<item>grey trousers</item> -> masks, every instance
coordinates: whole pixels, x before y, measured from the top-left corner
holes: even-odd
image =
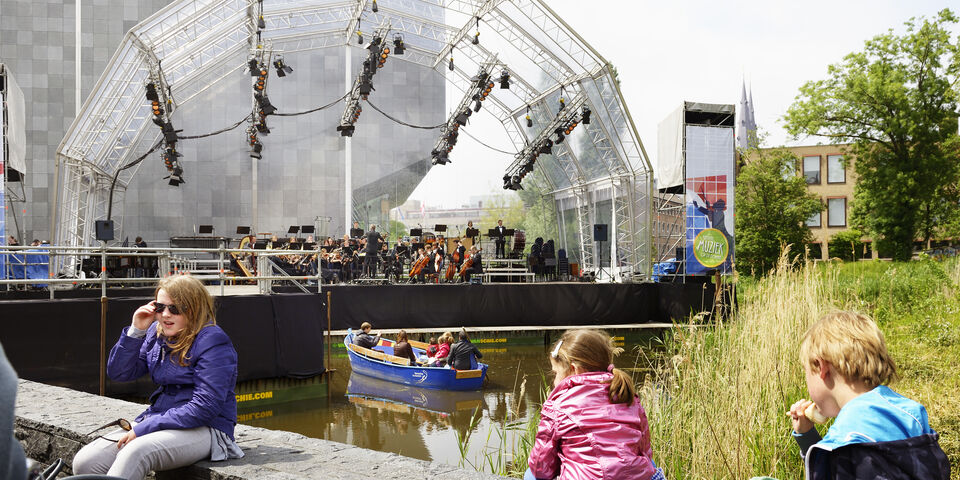
[[[104,474],[134,480],[142,480],[149,472],[167,470],[189,465],[210,457],[211,447],[211,436],[210,427],[204,426],[186,430],[176,429],[157,431],[134,439],[121,449],[117,449],[117,442],[109,439],[118,439],[126,432],[118,429],[84,446],[74,458],[72,466],[74,474]]]

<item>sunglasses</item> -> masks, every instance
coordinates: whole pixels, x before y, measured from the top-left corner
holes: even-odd
[[[99,431],[110,427],[119,426],[122,430],[126,431],[130,431],[132,427],[131,423],[125,419],[121,418],[114,421],[101,426],[95,429],[85,436],[90,436]],[[115,442],[119,439],[110,439],[101,435],[97,437],[103,439]]]
[[[176,305],[170,304],[166,304],[154,301],[155,310],[156,314],[163,314],[164,310],[168,310],[173,315],[180,315],[181,311]]]

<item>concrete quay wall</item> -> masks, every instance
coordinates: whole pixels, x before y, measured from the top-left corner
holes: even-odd
[[[313,439],[295,433],[238,425],[235,434],[237,442],[245,453],[244,458],[219,462],[201,462],[189,467],[157,474],[158,479],[249,480],[341,479],[348,480],[390,479],[409,480],[437,479],[460,480],[491,480],[499,477],[440,463],[424,461],[320,439]],[[15,434],[30,457],[47,464],[59,457],[69,463],[66,472],[70,472],[69,465],[77,451],[88,441],[86,434],[102,425],[120,418],[132,419],[145,409],[144,405],[20,379],[17,394]]]

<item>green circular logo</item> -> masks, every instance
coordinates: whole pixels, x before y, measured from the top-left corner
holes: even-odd
[[[710,268],[718,266],[727,259],[729,251],[729,247],[727,239],[725,235],[717,229],[709,228],[698,233],[693,242],[694,254],[697,260],[704,266]]]

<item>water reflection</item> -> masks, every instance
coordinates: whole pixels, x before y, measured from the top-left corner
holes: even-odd
[[[488,382],[482,391],[452,392],[406,386],[351,372],[348,358],[342,348],[333,350],[332,366],[336,371],[324,378],[322,392],[316,389],[316,380],[307,380],[309,387],[287,380],[266,399],[239,402],[238,409],[240,422],[248,425],[296,432],[310,437],[326,439],[381,451],[456,465],[461,461],[457,437],[470,439],[466,459],[475,463],[499,444],[498,431],[504,431],[504,423],[525,420],[539,404],[541,386],[544,381],[552,384],[547,348],[542,331],[536,339],[479,338],[475,340],[483,355],[483,361],[489,364]],[[632,346],[644,340],[628,336],[625,343],[628,352],[615,362],[621,367],[633,367],[635,363]],[[241,383],[237,393],[258,391]],[[286,388],[297,389],[298,395],[284,394]],[[524,377],[526,382],[522,398],[518,398]],[[256,388],[268,388],[271,384],[259,384]],[[313,392],[312,398],[301,398],[308,392]]]

